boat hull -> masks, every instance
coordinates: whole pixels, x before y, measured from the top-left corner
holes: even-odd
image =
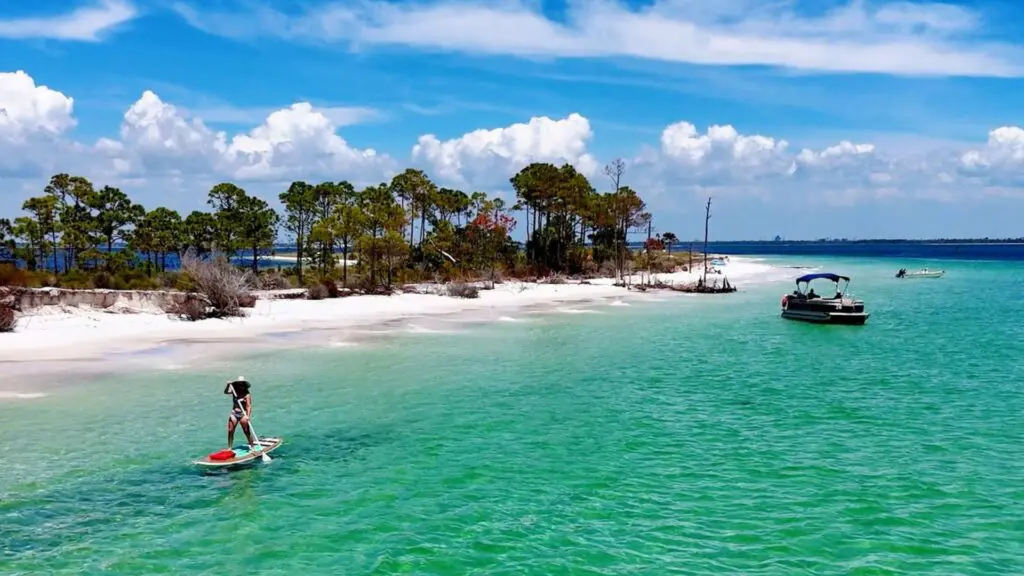
[[[909,273],[899,278],[906,279],[930,279],[941,278],[944,274],[944,272],[938,272],[934,273]]]
[[[846,325],[864,325],[870,316],[869,312],[832,312],[801,310],[784,309],[781,313],[782,318],[790,320],[821,324]]]

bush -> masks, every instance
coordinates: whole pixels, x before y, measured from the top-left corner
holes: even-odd
[[[336,282],[331,279],[325,279],[320,283],[325,289],[327,293],[327,298],[337,298],[340,296],[340,292]]]
[[[0,286],[10,286],[25,287],[29,285],[29,275],[23,270],[17,268],[13,265],[9,264],[0,264]]]
[[[323,284],[317,284],[312,286],[308,290],[308,298],[312,300],[321,300],[327,298],[329,295],[328,287]]]
[[[9,332],[13,332],[15,328],[16,322],[14,311],[11,307],[6,304],[0,303],[0,333]]]
[[[196,298],[187,298],[183,303],[173,305],[169,313],[183,320],[190,321],[196,321],[204,319],[208,317],[208,307],[204,302]]]
[[[57,278],[56,286],[62,288],[80,290],[93,288],[92,280],[86,272],[77,269],[73,269],[66,274]]]
[[[281,290],[291,288],[291,284],[286,276],[277,270],[270,270],[260,275],[257,281],[258,290]]]
[[[608,260],[603,262],[600,266],[597,273],[603,277],[615,277],[617,273],[617,269],[614,261]]]
[[[242,307],[251,307],[255,302],[249,292],[252,286],[252,277],[249,271],[233,266],[226,258],[219,256],[209,260],[198,259],[191,250],[182,256],[182,268],[187,274],[196,291],[208,299],[210,307],[207,316],[212,317],[243,316]]]
[[[448,284],[446,288],[446,294],[451,297],[460,298],[473,299],[479,297],[479,291],[478,287],[472,284],[458,282],[454,283]]]
[[[162,289],[173,290],[178,289],[182,280],[183,274],[177,271],[166,271],[160,275],[158,280]]]
[[[97,272],[93,277],[92,282],[93,287],[97,289],[110,289],[114,288],[114,277],[106,271]]]
[[[131,290],[144,291],[148,291],[160,289],[161,285],[156,280],[149,278],[136,278],[128,281],[126,289]]]

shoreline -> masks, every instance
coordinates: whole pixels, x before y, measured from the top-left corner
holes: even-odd
[[[39,392],[39,383],[9,388],[12,383],[21,385],[27,376],[40,376],[46,373],[99,373],[117,370],[117,365],[131,366],[139,363],[139,357],[164,354],[173,366],[176,359],[183,359],[190,365],[207,357],[221,357],[242,352],[309,344],[308,339],[346,333],[357,341],[390,324],[404,324],[417,318],[430,320],[462,316],[490,317],[490,321],[501,320],[501,313],[532,308],[554,311],[560,306],[625,299],[657,300],[661,291],[678,298],[687,296],[664,290],[637,291],[614,285],[613,279],[596,279],[587,284],[576,283],[550,284],[507,282],[479,292],[479,298],[468,299],[432,294],[359,295],[323,300],[291,299],[258,299],[255,308],[246,309],[247,317],[188,322],[155,312],[117,313],[86,307],[73,308],[50,306],[21,315],[16,332],[0,335],[0,401],[13,395]],[[764,274],[780,269],[753,259],[733,257],[723,274],[730,282],[763,283]],[[696,273],[680,272],[653,275],[658,280],[679,284],[695,281]],[[635,283],[641,275],[637,274],[631,278]]]

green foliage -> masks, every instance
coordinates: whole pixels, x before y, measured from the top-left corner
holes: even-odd
[[[354,283],[372,291],[389,290],[398,282],[443,279],[470,280],[501,277],[504,272],[516,275],[587,273],[610,261],[620,275],[631,255],[625,244],[627,235],[639,227],[652,228],[639,194],[620,183],[625,165],[618,162],[605,171],[615,184],[611,192],[598,192],[587,177],[568,164],[533,163],[509,179],[517,200],[510,208],[502,198],[436,186],[423,170],[407,169],[385,182],[358,190],[348,181],[309,183],[297,180],[277,196],[284,210],[280,216],[268,202],[227,181],[214,185],[206,196],[210,211],[195,210],[185,217],[162,205],[147,211],[117,187],[96,187],[84,177],[54,174],[41,195],[24,201],[22,216],[0,220],[0,259],[13,259],[25,266],[27,284],[57,283],[80,287],[197,289],[194,275],[206,270],[201,263],[217,261],[216,277],[229,278],[230,261],[243,251],[258,286],[287,286],[284,276],[260,276],[259,261],[273,248],[279,228],[295,241],[298,261],[286,273],[299,287],[326,280],[348,286]],[[172,256],[187,253],[193,254],[194,274],[173,274],[167,269]],[[526,212],[522,246],[512,238],[518,224],[509,211]],[[672,233],[657,236],[668,251],[677,240]],[[241,297],[230,293],[231,306],[241,306]]]
[[[13,227],[9,219],[0,218],[0,261],[10,260],[14,260],[14,251],[16,246],[13,234]]]
[[[56,196],[47,195],[39,197],[30,198],[23,203],[22,209],[30,214],[24,220],[20,219],[24,230],[33,236],[26,239],[30,243],[34,240],[39,251],[39,261],[44,260],[47,254],[43,251],[52,251],[52,267],[54,271],[58,270],[57,236],[58,232],[58,200]]]
[[[112,270],[116,263],[111,257],[114,253],[114,242],[126,242],[129,238],[128,227],[137,224],[145,215],[145,209],[140,205],[134,204],[124,192],[116,188],[106,186],[90,198],[90,207],[95,210],[94,227],[105,242],[106,249],[105,253],[108,257],[106,266],[108,271]]]
[[[211,253],[214,248],[217,235],[217,218],[212,214],[196,210],[190,213],[183,221],[181,251],[185,252],[191,250],[201,257]]]
[[[245,195],[239,201],[237,227],[239,240],[252,253],[252,269],[254,273],[258,273],[258,259],[261,254],[273,248],[279,221],[279,217],[266,201],[258,197]]]
[[[287,191],[280,194],[279,199],[286,209],[286,217],[283,222],[284,229],[294,236],[297,248],[297,270],[300,284],[303,278],[303,265],[305,245],[310,234],[312,225],[316,221],[315,216],[316,203],[315,188],[304,182],[298,181],[292,183]]]

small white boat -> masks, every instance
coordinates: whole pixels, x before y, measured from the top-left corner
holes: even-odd
[[[898,278],[941,278],[944,274],[944,270],[939,270],[935,271],[924,268],[915,272],[909,272],[903,269],[898,272],[896,276]]]

